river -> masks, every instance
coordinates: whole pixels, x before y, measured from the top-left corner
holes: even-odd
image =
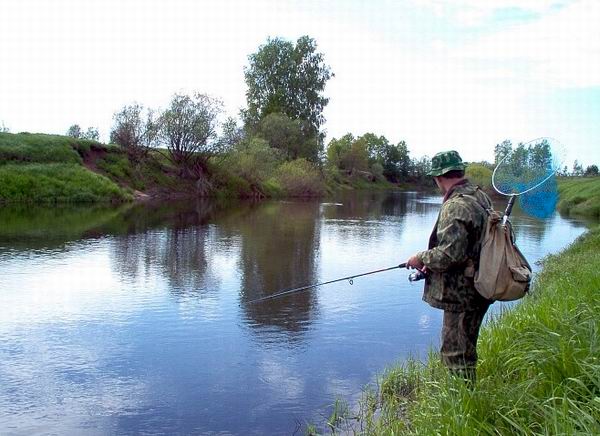
[[[322,428],[337,397],[356,407],[365,386],[390,366],[412,356],[426,358],[429,347],[437,347],[442,313],[421,301],[422,283],[408,283],[406,270],[392,270],[259,303],[250,301],[280,290],[394,266],[425,247],[441,203],[441,197],[419,192],[351,193],[332,201],[271,201],[225,205],[209,201],[104,207],[5,207],[0,209],[0,433],[17,435],[48,434],[72,435],[151,434],[291,434],[312,423]],[[585,223],[555,215],[543,221],[524,216],[516,210],[513,220],[519,245],[534,267],[543,256],[560,250],[585,231]]]

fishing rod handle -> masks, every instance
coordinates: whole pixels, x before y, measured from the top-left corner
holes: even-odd
[[[515,202],[516,196],[517,195],[511,195],[508,202],[507,206],[505,210],[504,217],[507,219],[510,215]]]

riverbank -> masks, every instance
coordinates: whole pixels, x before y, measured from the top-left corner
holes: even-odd
[[[107,176],[90,170],[85,165],[83,157],[97,152],[105,154],[111,152],[110,147],[92,141],[55,135],[33,134],[22,133],[18,134],[0,133],[0,202],[11,203],[74,203],[123,202],[133,199],[132,191],[121,187]]]
[[[449,378],[436,352],[431,352],[427,363],[411,361],[389,369],[380,380],[378,394],[366,394],[359,420],[361,429],[367,434],[452,434],[461,435],[486,434],[600,434],[600,335],[599,331],[600,307],[600,279],[597,272],[600,267],[600,227],[595,227],[559,254],[547,257],[530,294],[515,307],[494,317],[483,327],[478,346],[479,358],[477,387],[471,392],[462,381]]]
[[[600,177],[580,177],[576,178],[560,178],[558,184],[560,199],[558,206],[558,210],[562,213],[569,215],[580,216],[598,219],[600,216]]]
[[[341,190],[375,190],[398,189],[397,185],[374,177],[365,171],[349,175],[334,170],[322,169],[304,159],[282,162],[274,160],[260,150],[239,151],[208,162],[207,174],[201,183],[191,177],[182,177],[181,172],[170,163],[163,153],[154,149],[137,162],[132,162],[124,150],[115,145],[57,135],[21,133],[17,134],[0,133],[0,202],[45,204],[64,203],[120,203],[134,200],[163,199],[176,199],[192,197],[251,198],[280,197],[320,197]]]

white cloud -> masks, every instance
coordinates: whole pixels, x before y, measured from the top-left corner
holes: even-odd
[[[515,14],[519,11],[526,13],[537,15],[544,14],[561,8],[568,4],[568,0],[561,1],[557,0],[445,0],[413,0],[414,4],[421,7],[428,8],[437,16],[446,18],[453,21],[457,24],[466,27],[471,27],[482,26],[492,19],[496,13],[503,11]]]
[[[600,85],[600,34],[596,23],[600,22],[600,3],[593,1],[581,1],[537,21],[516,26],[481,38],[460,48],[460,57],[466,60],[481,60],[489,61],[489,68],[494,68],[498,65],[503,65],[514,72],[518,72],[522,81],[550,86],[565,87],[588,87]]]

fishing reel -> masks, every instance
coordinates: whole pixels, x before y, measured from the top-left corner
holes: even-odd
[[[422,271],[421,270],[417,270],[409,274],[408,279],[410,283],[422,280],[426,278],[426,274]]]

